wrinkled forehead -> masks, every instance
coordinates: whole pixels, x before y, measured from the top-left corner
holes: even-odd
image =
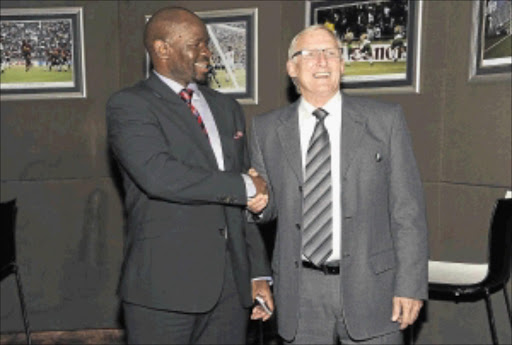
[[[296,50],[311,49],[315,49],[334,48],[338,47],[337,41],[334,36],[325,30],[321,29],[317,29],[312,31],[306,32],[299,36],[296,43]]]

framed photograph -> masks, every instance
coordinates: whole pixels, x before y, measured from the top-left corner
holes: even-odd
[[[210,49],[212,53],[211,68],[207,82],[210,87],[220,92],[232,95],[242,104],[258,104],[258,62],[257,58],[258,48],[257,26],[258,20],[258,11],[256,7],[249,9],[236,9],[200,12],[195,13],[205,22],[210,38]],[[149,56],[146,51],[146,78],[152,68]],[[147,15],[146,22],[152,17]]]
[[[512,25],[511,21],[512,17],[512,3],[508,0],[486,0],[473,2],[472,22],[471,45],[470,78],[491,76],[494,77],[501,75],[510,78],[512,67]]]
[[[421,25],[423,1],[411,0],[347,0],[327,1],[307,0],[306,5],[306,26],[321,24],[332,30],[342,42],[342,50],[345,63],[345,70],[342,79],[342,87],[345,91],[362,93],[389,92],[420,92],[420,67]]]
[[[0,9],[1,40],[0,45],[1,67],[0,88],[1,100],[47,99],[64,98],[86,98],[85,62],[83,28],[83,12],[81,7],[69,7],[65,8]]]

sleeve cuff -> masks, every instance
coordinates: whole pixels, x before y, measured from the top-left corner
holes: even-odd
[[[243,177],[246,189],[247,198],[249,199],[255,196],[256,194],[256,188],[253,182],[251,177],[246,174],[242,174],[242,178]]]
[[[261,280],[267,280],[269,284],[269,285],[273,285],[273,281],[272,277],[268,276],[261,276],[263,277],[258,277],[252,278],[252,281]]]

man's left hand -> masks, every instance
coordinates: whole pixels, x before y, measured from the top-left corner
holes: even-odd
[[[267,280],[252,280],[252,294],[253,302],[257,296],[261,296],[269,308],[273,313],[274,309],[274,304],[272,295],[269,284]],[[266,313],[261,306],[257,305],[253,307],[251,318],[253,320],[261,319],[264,321],[268,320],[271,316],[271,314]]]
[[[393,297],[393,302],[392,321],[400,323],[400,329],[402,330],[411,325],[415,322],[423,305],[423,301],[410,298],[402,297]]]

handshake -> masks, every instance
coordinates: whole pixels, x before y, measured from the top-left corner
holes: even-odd
[[[249,178],[250,176],[253,182],[256,189],[256,195],[248,200],[247,205],[247,209],[253,213],[258,214],[264,210],[268,203],[268,195],[267,184],[265,180],[260,176],[257,171],[252,168],[248,171]]]

